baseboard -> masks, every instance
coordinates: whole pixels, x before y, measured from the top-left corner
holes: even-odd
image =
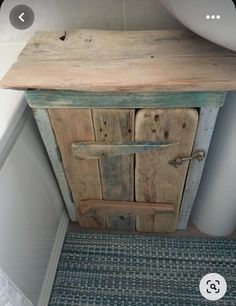
[[[67,215],[66,211],[63,211],[56,235],[48,265],[45,276],[37,306],[46,306],[49,304],[51,292],[52,290],[55,277],[58,263],[63,245],[63,244],[67,230],[69,221],[68,215]]]

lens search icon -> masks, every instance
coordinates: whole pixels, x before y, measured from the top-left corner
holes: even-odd
[[[215,273],[211,273],[206,275],[201,279],[199,286],[199,289],[203,297],[207,299],[207,300],[216,301],[224,297],[225,294],[227,290],[227,284],[225,279],[222,275]]]

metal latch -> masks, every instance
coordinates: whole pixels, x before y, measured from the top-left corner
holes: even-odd
[[[168,163],[174,167],[177,167],[181,165],[186,161],[190,161],[194,159],[198,160],[199,161],[203,160],[203,159],[205,156],[205,151],[203,150],[196,150],[193,154],[192,156],[188,157],[177,157],[177,158],[173,160],[169,160],[169,162]]]

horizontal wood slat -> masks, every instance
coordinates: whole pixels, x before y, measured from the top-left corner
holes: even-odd
[[[105,59],[110,58],[114,59],[119,58],[140,58],[144,57],[148,58],[152,57],[194,56],[196,57],[203,56],[219,56],[223,57],[230,56],[236,56],[233,52],[210,42],[189,31],[174,30],[148,31],[131,31],[75,30],[66,31],[66,36],[64,41],[60,40],[60,37],[65,35],[64,31],[56,32],[38,32],[34,34],[27,45],[22,52],[19,59],[21,61],[26,61],[30,58],[39,61],[48,61],[75,60],[79,58],[85,60],[90,60],[96,58],[99,53],[99,59]]]
[[[129,216],[142,215],[140,216],[149,215],[155,215],[161,213],[175,213],[175,205],[168,203],[143,203],[123,201],[114,201],[96,200],[90,199],[92,200],[87,200],[81,201],[78,209],[80,214],[88,216],[120,216],[120,215]]]
[[[110,157],[140,153],[148,151],[156,150],[167,147],[178,143],[166,142],[141,142],[135,142],[123,143],[117,142],[119,143],[97,142],[81,142],[72,144],[72,150],[74,157],[85,159],[96,159]]]
[[[236,84],[236,52],[229,51],[191,33],[177,30],[167,31],[138,31],[134,32],[124,31],[108,31],[78,30],[73,32],[67,31],[64,41],[60,40],[61,32],[44,32],[36,33],[18,58],[17,62],[11,68],[1,82],[0,86],[6,88],[29,89],[49,89],[72,90],[94,92],[130,92],[181,91],[202,91],[207,90],[214,91],[236,90]]]
[[[97,92],[91,93],[71,91],[45,90],[34,90],[26,92],[26,97],[29,104],[32,108],[110,108],[125,108],[129,109],[136,108],[134,109],[145,108],[166,108],[189,107],[219,107],[223,105],[226,92],[175,92],[137,93],[111,93]]]
[[[94,92],[146,92],[165,91],[169,92],[178,91],[213,91],[236,90],[236,57],[196,57],[188,57],[166,58],[131,59],[97,60],[86,61],[82,60],[62,61],[28,61],[15,63],[0,83],[0,87],[4,88],[25,89],[45,89],[72,90]]]

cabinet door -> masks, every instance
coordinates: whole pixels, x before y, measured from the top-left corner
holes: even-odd
[[[127,216],[123,215],[103,217],[99,216],[87,217],[81,215],[79,211],[81,201],[89,199],[114,200],[130,202],[134,201],[134,154],[97,159],[89,159],[77,158],[73,155],[72,148],[72,143],[85,142],[128,142],[134,140],[134,128],[135,110],[97,109],[98,110],[84,109],[50,109],[49,112],[52,124],[61,154],[64,168],[77,210],[78,221],[81,226],[87,228],[104,228],[130,230],[135,230],[135,216]]]
[[[56,137],[62,158],[64,168],[65,172],[73,197],[77,213],[78,220],[80,225],[85,228],[106,228],[106,221],[104,217],[86,217],[79,215],[78,210],[80,201],[91,198],[102,199],[102,192],[98,160],[88,160],[78,159],[73,156],[71,147],[74,142],[79,141],[95,141],[95,135],[92,117],[92,111],[89,109],[50,109],[49,114]]]
[[[169,164],[169,160],[173,160],[177,157],[187,157],[191,155],[198,122],[198,112],[194,109],[142,109],[137,112],[135,126],[135,140],[142,141],[167,141],[176,142],[175,145],[156,151],[136,154],[135,179],[135,200],[138,202],[150,202],[175,203],[175,213],[159,213],[152,216],[136,216],[136,227],[138,231],[153,232],[170,232],[175,230],[179,212],[180,205],[188,168],[190,162],[184,162],[180,167],[174,167]]]
[[[73,196],[77,211],[78,221],[81,226],[87,228],[103,228],[127,230],[132,230],[157,232],[166,232],[175,230],[186,176],[188,168],[188,162],[183,163],[180,167],[176,168],[169,164],[169,160],[173,160],[177,157],[183,157],[190,156],[195,136],[199,114],[193,109],[143,109],[135,112],[134,108],[130,110],[118,109],[50,109],[49,113],[61,154],[64,168]],[[89,206],[95,199],[96,205],[92,208],[93,214],[81,214],[81,207],[85,205]],[[96,154],[98,146],[103,149],[113,145],[113,149],[118,144],[119,149],[115,151],[101,151],[102,155]],[[84,143],[87,150],[79,154],[73,154],[73,146],[81,148]],[[143,214],[139,209],[139,215],[135,216],[137,202],[142,203]],[[109,208],[109,214],[101,214],[104,205]],[[156,203],[161,206],[159,212],[151,207]],[[122,145],[127,145],[125,155],[123,149]],[[174,209],[169,209],[170,204],[174,204]],[[122,208],[115,207],[113,201]],[[88,148],[92,142],[92,147]],[[147,147],[143,147],[143,142]],[[128,210],[127,205],[131,205]]]

